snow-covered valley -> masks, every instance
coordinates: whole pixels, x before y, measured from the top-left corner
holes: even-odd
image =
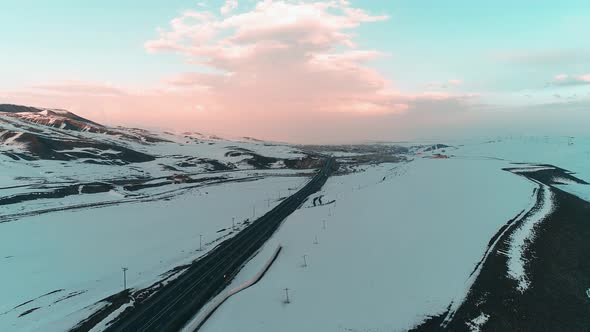
[[[69,329],[109,302],[104,299],[121,291],[123,286],[122,268],[127,267],[127,287],[139,291],[172,279],[184,270],[188,264],[238,232],[307,182],[314,173],[314,161],[319,158],[304,153],[295,147],[246,139],[232,141],[194,133],[150,133],[134,129],[104,127],[64,111],[53,111],[16,107],[17,112],[0,112],[0,126],[4,140],[0,146],[0,246],[2,273],[0,277],[0,330],[21,331],[61,331]],[[145,160],[127,160],[118,157],[121,151],[133,151],[146,156]],[[12,111],[16,108],[3,105],[0,111]],[[65,150],[63,145],[87,145]],[[38,142],[51,142],[38,148]],[[69,126],[71,120],[78,126]]]
[[[99,323],[94,330],[102,330],[116,315],[144,296],[150,296],[187,270],[189,263],[199,259],[302,188],[315,175],[328,155],[334,157],[338,167],[321,190],[308,198],[236,275],[228,289],[238,287],[257,275],[280,244],[282,250],[258,282],[226,299],[201,327],[201,331],[377,331],[436,330],[428,327],[431,322],[440,328],[476,331],[497,320],[493,297],[485,283],[491,271],[503,275],[511,290],[507,296],[526,296],[539,288],[538,270],[532,259],[538,256],[546,261],[542,248],[533,247],[537,240],[549,248],[544,225],[562,214],[566,203],[581,206],[590,198],[590,139],[562,137],[486,138],[448,142],[382,143],[348,146],[296,146],[244,138],[231,140],[197,133],[153,133],[137,129],[105,127],[66,111],[0,106],[0,331],[67,331],[106,307],[124,289],[122,268],[126,268],[126,283],[132,297]]]
[[[363,168],[362,172],[331,178],[321,193],[326,201],[335,200],[334,204],[318,207],[306,206],[290,217],[280,231],[258,256],[244,268],[233,284],[238,286],[257,272],[279,244],[283,247],[280,256],[266,274],[263,280],[228,299],[202,327],[203,331],[406,331],[420,325],[419,330],[431,331],[443,329],[446,325],[427,325],[432,316],[451,319],[466,299],[487,258],[496,254],[493,249],[500,246],[508,222],[515,218],[524,219],[508,239],[511,251],[501,252],[509,258],[506,276],[516,281],[516,291],[523,293],[529,285],[528,243],[535,239],[535,231],[552,210],[555,203],[549,187],[507,172],[505,168],[520,167],[522,173],[553,168],[535,164],[552,163],[577,171],[576,177],[590,180],[585,151],[590,145],[578,138],[577,144],[563,144],[563,138],[540,139],[534,144],[529,139],[490,143],[486,140],[463,142],[445,152],[417,150],[412,162],[401,164],[385,164]],[[480,331],[491,317],[486,312],[457,322],[450,330]],[[588,191],[589,185],[563,180],[556,187],[572,193]],[[287,290],[290,303],[285,303]],[[540,203],[537,196],[543,190]],[[549,152],[544,144],[551,144]]]
[[[429,315],[444,312],[451,302],[462,300],[470,285],[470,274],[485,251],[489,240],[506,221],[527,207],[534,185],[501,170],[505,163],[485,160],[454,160],[418,159],[407,164],[370,166],[362,173],[331,178],[321,194],[328,200],[337,200],[334,204],[315,208],[307,206],[292,215],[260,256],[263,261],[280,242],[283,247],[280,257],[260,283],[228,300],[204,327],[203,331],[374,331],[405,331]],[[291,304],[283,304],[284,288],[290,288]],[[243,269],[244,276],[253,275],[256,268],[253,261],[253,270]],[[303,267],[303,255],[307,255],[307,267]]]

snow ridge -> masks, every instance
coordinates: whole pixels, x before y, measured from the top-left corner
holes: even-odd
[[[535,210],[531,210],[532,214],[524,220],[519,228],[511,235],[508,253],[508,276],[518,282],[517,290],[522,293],[527,290],[530,285],[525,269],[526,260],[524,256],[525,251],[529,242],[535,238],[535,227],[547,217],[554,209],[554,201],[553,194],[549,186],[543,184],[539,184],[539,189],[536,196],[541,198],[541,206]]]
[[[489,319],[490,317],[489,315],[482,312],[479,316],[473,319],[466,323],[468,327],[471,332],[480,332],[485,324]]]

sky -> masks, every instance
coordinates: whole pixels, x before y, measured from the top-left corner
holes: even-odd
[[[186,0],[88,0],[3,0],[0,6],[2,48],[0,52],[0,103],[11,103],[68,110],[108,125],[138,126],[153,129],[193,131],[303,143],[328,143],[480,135],[528,134],[533,135],[583,135],[590,120],[590,3],[586,1],[507,0],[485,1],[453,0],[322,1]]]

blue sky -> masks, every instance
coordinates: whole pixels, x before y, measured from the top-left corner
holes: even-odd
[[[389,15],[391,20],[361,27],[358,31],[358,44],[392,54],[374,64],[390,77],[403,77],[403,87],[418,89],[429,80],[444,80],[450,77],[460,77],[475,88],[506,90],[540,87],[553,76],[563,72],[572,73],[588,71],[589,59],[574,64],[566,59],[562,62],[518,65],[497,61],[498,54],[515,52],[539,54],[562,51],[575,52],[589,49],[585,33],[590,32],[590,1],[474,1],[462,0],[440,1],[427,0],[389,1],[352,1],[372,13]],[[33,79],[58,75],[135,83],[186,67],[171,57],[160,55],[155,58],[145,53],[142,43],[154,37],[156,27],[164,25],[184,10],[194,8],[199,1],[177,0],[78,1],[72,0],[6,0],[1,5],[0,17],[5,28],[0,31],[0,36],[5,46],[0,56],[1,62],[12,64],[6,69],[17,80],[27,81],[27,76]],[[219,7],[222,1],[201,1],[211,8]],[[32,70],[36,74],[22,75],[23,71]],[[514,75],[516,71],[527,75]]]
[[[588,51],[589,45],[585,39],[583,31],[590,32],[590,2],[584,1],[438,1],[415,0],[411,1],[376,1],[370,2],[376,11],[389,13],[391,18],[383,29],[375,26],[362,27],[361,32],[367,35],[372,47],[380,46],[393,54],[392,60],[378,64],[391,75],[403,77],[406,83],[415,87],[430,79],[444,80],[449,77],[463,78],[467,85],[475,89],[501,91],[541,87],[555,75],[562,72],[573,73],[588,71],[589,59],[576,63],[570,62],[567,57],[546,63],[513,63],[509,61],[501,61],[503,54],[517,53],[539,58],[548,53]]]
[[[587,36],[590,31],[590,2],[578,0],[556,1],[523,0],[519,1],[417,0],[356,1],[348,7],[360,9],[371,15],[386,15],[389,19],[363,23],[352,29],[341,30],[353,34],[357,49],[377,51],[382,55],[361,65],[377,71],[395,90],[408,94],[417,94],[430,91],[479,96],[478,104],[512,107],[559,102],[565,97],[587,103],[590,86],[583,78],[590,73],[590,44]],[[158,38],[157,28],[170,31],[170,21],[188,11],[210,11],[218,15],[224,1],[152,0],[103,1],[43,0],[4,0],[0,6],[0,39],[3,43],[0,59],[3,65],[0,89],[9,90],[26,89],[34,85],[65,81],[100,82],[118,87],[147,89],[161,84],[170,76],[212,68],[200,64],[188,63],[186,54],[178,56],[178,52],[146,52],[145,43]],[[232,16],[252,11],[257,1],[242,0]],[[556,80],[556,75],[569,75],[563,81]],[[340,45],[334,49],[341,50],[347,47]]]
[[[151,79],[157,80],[163,72],[178,70],[184,66],[176,61],[168,61],[164,55],[156,59],[147,54],[143,47],[143,43],[154,36],[156,27],[165,24],[183,10],[195,6],[195,1],[159,1],[155,0],[135,1],[117,1],[113,0],[93,1],[57,0],[53,1],[33,0],[7,0],[0,3],[0,16],[3,26],[12,28],[0,30],[0,37],[5,46],[0,54],[0,61],[11,64],[5,69],[12,81],[3,80],[2,85],[6,87],[55,79],[81,79],[130,83],[135,84]]]

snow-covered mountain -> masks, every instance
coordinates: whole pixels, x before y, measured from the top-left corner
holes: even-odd
[[[305,154],[298,149],[283,145],[279,146],[250,138],[245,138],[241,141],[225,140],[217,136],[190,132],[180,134],[166,133],[154,133],[138,128],[107,127],[64,110],[38,108],[6,104],[0,106],[0,155],[16,161],[23,160],[27,161],[42,160],[75,161],[83,163],[107,165],[123,165],[146,162],[157,161],[161,164],[163,169],[177,172],[192,171],[199,168],[207,170],[220,170],[258,168],[301,168],[318,166],[313,161],[318,159]],[[163,151],[176,151],[173,155],[165,156]]]

